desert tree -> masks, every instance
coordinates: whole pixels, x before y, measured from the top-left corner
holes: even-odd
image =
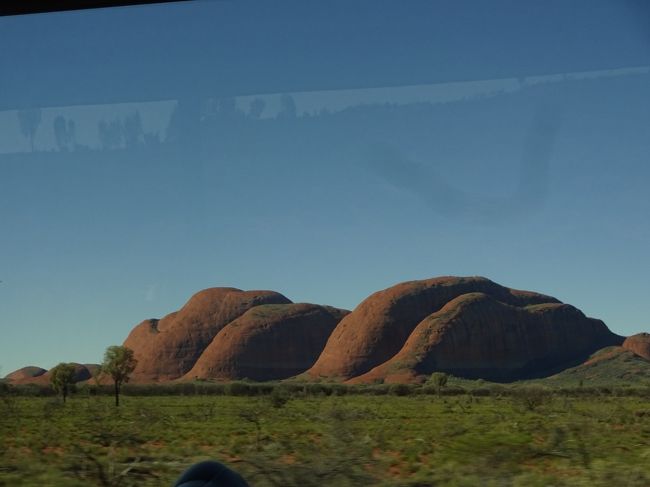
[[[63,116],[59,115],[53,120],[53,127],[56,143],[60,151],[67,150],[68,142],[68,137],[66,120]]]
[[[283,94],[280,99],[280,103],[281,107],[280,111],[277,116],[278,118],[285,119],[295,119],[297,116],[297,109],[295,101],[293,97],[289,94]]]
[[[256,98],[251,101],[249,111],[249,117],[255,119],[259,119],[264,111],[266,106],[266,102],[261,98]]]
[[[115,405],[119,407],[119,396],[122,385],[128,382],[131,374],[134,370],[137,364],[137,360],[135,359],[133,350],[123,346],[110,346],[106,350],[101,368],[101,372],[111,377],[114,383]]]
[[[166,143],[179,143],[186,146],[192,146],[199,142],[204,104],[200,97],[194,96],[179,99],[170,117],[166,131],[165,140]]]
[[[233,97],[226,97],[220,98],[217,102],[217,109],[219,114],[221,118],[227,119],[231,119],[237,116],[238,112],[237,108],[236,99]]]
[[[528,385],[515,389],[514,398],[526,411],[534,411],[552,399],[550,390],[538,385]]]
[[[21,110],[17,112],[18,120],[21,132],[29,140],[32,153],[34,150],[34,141],[36,133],[41,122],[41,109],[35,109]]]
[[[75,369],[74,364],[68,363],[59,363],[50,371],[50,382],[55,392],[60,395],[65,403],[70,390],[74,383]]]
[[[76,126],[74,120],[65,120],[67,119],[59,114],[53,121],[53,130],[57,147],[61,151],[74,150],[76,144],[75,139]]]
[[[124,137],[124,128],[122,120],[118,118],[111,121],[101,120],[98,124],[98,133],[100,144],[104,150],[109,150],[121,147],[123,145]]]
[[[124,141],[127,148],[133,148],[139,145],[144,137],[143,127],[140,112],[136,110],[134,113],[126,117],[123,122],[123,131]]]
[[[68,120],[67,121],[67,140],[71,147],[72,150],[76,147],[76,124],[74,120],[70,119]]]
[[[73,150],[75,145],[75,122],[72,120],[66,120],[64,116],[58,115],[53,121],[53,128],[56,144],[59,150],[60,151]]]

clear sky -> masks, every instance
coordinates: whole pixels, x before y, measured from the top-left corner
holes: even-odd
[[[444,275],[484,275],[504,285],[551,294],[604,321],[618,334],[650,331],[645,303],[650,293],[650,35],[644,3],[591,0],[587,2],[423,2],[288,2],[272,9],[266,2],[208,2],[0,19],[0,229],[0,376],[27,364],[50,367],[60,361],[99,362],[106,346],[122,342],[135,323],[176,310],[196,291],[213,286],[276,290],[295,300],[352,308],[371,293],[402,281]],[[39,123],[25,122],[37,107]]]

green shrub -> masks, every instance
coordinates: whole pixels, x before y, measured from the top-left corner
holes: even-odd
[[[389,393],[390,386],[386,384],[379,385],[373,385],[363,386],[358,389],[360,394],[377,395],[385,395]]]
[[[408,396],[414,394],[414,387],[410,385],[406,384],[391,384],[388,389],[388,393],[392,395],[401,396]]]
[[[493,384],[488,386],[488,389],[491,396],[499,397],[504,395],[508,393],[508,389],[506,386],[499,384]]]
[[[291,398],[290,394],[286,388],[280,386],[276,386],[273,390],[269,396],[270,402],[273,407],[278,409],[284,407]]]
[[[16,397],[14,389],[11,385],[0,381],[0,420],[9,418],[14,415],[17,411]]]
[[[318,396],[328,396],[332,394],[332,390],[331,386],[327,384],[317,383],[313,383],[311,384],[307,384],[304,386],[304,390],[307,395]]]
[[[244,382],[232,382],[226,385],[225,391],[227,395],[236,396],[248,396],[252,395],[252,391],[250,385]]]
[[[551,400],[551,394],[549,390],[540,386],[525,386],[518,388],[513,391],[516,402],[522,406],[525,410],[534,411]]]
[[[448,374],[441,372],[433,372],[426,383],[432,385],[436,388],[439,393],[441,392],[443,388],[447,385],[448,379]]]

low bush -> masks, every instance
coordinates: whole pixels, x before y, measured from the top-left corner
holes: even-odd
[[[388,393],[392,395],[401,396],[408,396],[414,394],[415,390],[414,386],[407,384],[390,384],[388,389]]]
[[[272,406],[278,409],[284,407],[287,402],[291,399],[291,395],[287,389],[281,386],[276,386],[273,390],[269,396],[270,401]]]
[[[516,402],[526,410],[530,411],[534,411],[551,400],[551,391],[541,386],[524,386],[513,390],[513,397]]]

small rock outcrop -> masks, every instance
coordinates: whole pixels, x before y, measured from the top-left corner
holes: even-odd
[[[8,375],[7,378],[11,384],[29,384],[48,385],[50,382],[51,372],[53,371],[43,369],[39,367],[24,367]],[[92,378],[92,372],[83,364],[72,363],[74,366],[74,375],[72,379],[73,383],[81,382]]]
[[[5,380],[11,383],[22,383],[30,381],[46,373],[48,371],[40,367],[34,366],[27,366],[12,372],[5,376]]]
[[[647,360],[650,360],[650,333],[638,333],[640,334],[633,335],[624,340],[622,347],[630,351]]]
[[[571,385],[578,385],[582,384],[587,386],[602,385],[611,385],[615,383],[637,385],[650,382],[650,361],[621,346],[610,346],[597,351],[590,356],[588,360],[578,366],[565,369],[559,373],[547,378],[546,383],[550,385],[556,384]]]
[[[277,304],[256,306],[222,328],[203,353],[185,379],[241,379],[246,378],[260,381],[282,379],[288,378],[303,372],[312,366],[322,351],[329,336],[337,324],[348,311],[320,305],[300,303],[301,304]]]

